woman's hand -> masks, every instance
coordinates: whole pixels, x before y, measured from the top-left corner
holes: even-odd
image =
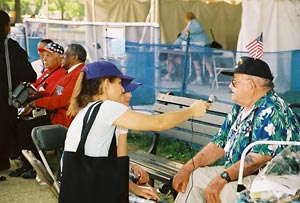
[[[130,179],[129,184],[129,190],[134,194],[138,196],[143,197],[147,199],[152,199],[156,201],[160,201],[160,199],[155,190],[155,189],[150,186],[146,185],[147,186],[139,186],[136,184],[134,184]]]
[[[131,167],[130,168],[133,173],[139,177],[139,179],[137,183],[138,184],[140,185],[143,184],[147,183],[149,180],[149,176],[147,172],[141,167],[140,166],[135,164],[131,164]]]
[[[202,100],[198,100],[191,104],[193,105],[189,106],[192,108],[193,112],[193,117],[197,117],[204,116],[206,112],[206,111],[211,105],[212,104]]]

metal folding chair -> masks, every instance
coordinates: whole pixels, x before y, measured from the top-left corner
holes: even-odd
[[[59,193],[59,183],[53,173],[49,165],[45,155],[44,152],[47,151],[55,151],[58,156],[58,164],[56,165],[60,166],[60,158],[61,158],[64,146],[64,142],[66,137],[67,129],[65,126],[59,125],[43,125],[45,126],[41,126],[35,127],[32,131],[31,136],[40,156],[44,166],[46,170],[54,181],[54,186],[58,193]],[[58,177],[60,174],[60,167],[58,167]]]
[[[219,88],[219,84],[228,84],[231,82],[227,80],[220,80],[220,78],[219,78],[222,71],[227,70],[233,70],[235,66],[235,57],[233,52],[232,51],[218,50],[217,50],[213,52],[212,61],[212,63],[214,71],[214,76],[215,76],[214,80],[212,84],[212,87],[216,86],[217,90]]]
[[[29,162],[37,173],[38,176],[41,180],[41,182],[46,183],[46,184],[57,199],[59,196],[59,190],[56,183],[55,184],[56,180],[51,177],[53,176],[50,175],[45,167],[41,161],[36,158],[32,151],[28,150],[22,150],[22,153],[24,156]]]

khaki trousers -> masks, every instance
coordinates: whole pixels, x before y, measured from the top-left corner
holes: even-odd
[[[175,201],[175,203],[205,203],[204,194],[206,186],[208,185],[213,178],[221,174],[225,169],[223,166],[216,166],[212,167],[202,167],[197,169],[191,174],[187,188],[185,193],[178,193],[178,195]],[[237,199],[237,181],[233,181],[225,185],[225,186],[221,192],[220,196],[222,203],[236,203]],[[243,183],[248,189],[250,184],[255,176],[248,176],[244,178],[243,179]]]

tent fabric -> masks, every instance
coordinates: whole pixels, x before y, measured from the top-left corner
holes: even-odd
[[[191,11],[195,14],[197,19],[200,21],[211,40],[213,40],[210,30],[212,29],[216,41],[222,45],[224,49],[231,50],[235,50],[237,42],[239,32],[241,24],[241,5],[231,5],[223,2],[219,3],[215,3],[209,4],[203,2],[195,1],[185,1],[163,0],[159,0],[159,22],[161,30],[161,43],[173,43],[178,35],[186,26],[184,20],[185,12]]]
[[[237,47],[237,51],[247,53],[246,49],[246,45],[259,36],[262,31],[263,33],[263,38],[264,54],[261,58],[268,63],[274,76],[274,81],[277,92],[285,92],[291,88],[292,84],[287,82],[292,76],[292,67],[293,57],[292,52],[285,52],[283,51],[300,50],[300,37],[299,33],[300,29],[300,1],[292,0],[247,0],[242,2],[242,6],[243,10],[242,15],[242,24],[239,35]],[[245,55],[245,53],[237,54],[237,59],[241,55]],[[282,54],[277,54],[274,52],[280,52]]]
[[[300,29],[300,1],[294,0],[270,0],[266,1],[262,0],[247,0],[242,2],[242,6],[243,10],[242,17],[242,24],[239,36],[237,48],[238,51],[246,51],[245,45],[257,38],[262,31],[263,33],[264,52],[268,52],[282,51],[289,50],[295,50],[300,49],[300,37],[299,33]]]
[[[231,0],[230,2],[238,5],[234,5],[223,2],[206,4],[211,1],[193,0],[159,0],[158,10],[158,22],[160,25],[160,29],[161,43],[173,43],[180,32],[184,29],[185,25],[184,18],[185,12],[190,11],[194,12],[197,18],[201,23],[209,36],[212,40],[210,29],[212,29],[216,40],[218,42],[222,45],[224,49],[235,50],[241,23],[241,15],[242,9],[241,4],[238,4],[240,0]],[[145,22],[149,13],[151,5],[151,0],[95,0],[95,22]],[[93,22],[93,8],[92,1],[86,1],[86,20]],[[221,0],[212,0],[213,3]]]
[[[150,0],[97,0],[93,1],[87,0],[86,3],[86,9],[87,9],[86,13],[87,21],[94,22],[93,15],[93,9],[95,6],[95,21],[98,22],[145,22],[148,13],[150,9]],[[94,6],[93,4],[94,1]]]

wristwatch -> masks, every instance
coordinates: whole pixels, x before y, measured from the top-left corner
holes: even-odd
[[[225,171],[220,174],[221,178],[225,179],[227,182],[231,182],[231,179],[227,171]]]

